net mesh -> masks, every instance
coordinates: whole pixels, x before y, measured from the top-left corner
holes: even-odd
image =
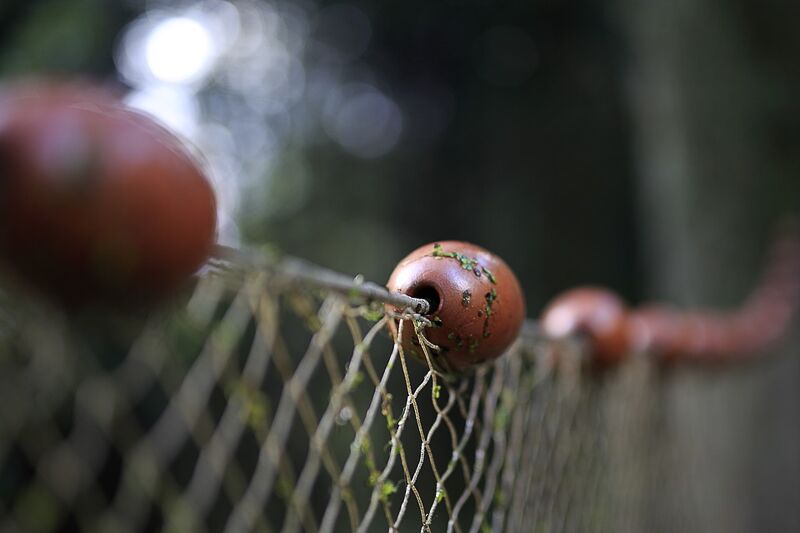
[[[24,301],[4,302],[0,334],[0,531],[362,531],[638,531],[655,522],[667,530],[680,519],[663,512],[665,474],[670,464],[659,415],[659,383],[647,358],[636,358],[614,374],[586,371],[580,343],[555,343],[522,336],[500,360],[459,378],[437,372],[435,350],[420,337],[425,361],[412,360],[392,338],[397,329],[422,326],[414,315],[387,316],[382,305],[366,304],[350,295],[279,282],[267,273],[253,271],[243,276],[221,271],[204,275],[184,305],[141,319],[67,317]],[[670,490],[670,498],[680,498],[681,490]]]

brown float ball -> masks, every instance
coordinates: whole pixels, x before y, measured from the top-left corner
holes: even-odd
[[[441,352],[432,356],[444,359],[445,366],[452,370],[462,371],[482,362],[499,357],[511,344],[519,334],[525,314],[525,303],[518,280],[503,260],[483,248],[461,241],[441,241],[418,248],[400,262],[390,277],[387,286],[390,291],[425,299],[432,305],[427,316],[433,325],[424,332],[427,339],[440,347]],[[422,358],[422,350],[413,332],[413,326],[409,322],[404,326],[403,345],[406,353]]]
[[[90,86],[38,82],[0,89],[0,257],[2,269],[67,305],[94,302],[125,304],[158,298],[180,286],[204,263],[216,238],[216,201],[208,180],[179,140],[149,117],[123,107],[112,94]]]
[[[630,334],[627,308],[620,298],[612,292],[604,289],[591,287],[581,287],[566,292],[556,297],[545,309],[542,315],[542,328],[547,335],[558,338],[579,334],[589,336],[594,360],[607,363],[619,361],[628,353],[630,345]]]

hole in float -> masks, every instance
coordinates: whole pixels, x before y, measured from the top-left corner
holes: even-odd
[[[440,309],[442,301],[439,291],[434,286],[426,284],[422,284],[414,287],[409,290],[408,295],[416,298],[420,298],[429,302],[429,311],[425,316],[431,316],[436,314]]]

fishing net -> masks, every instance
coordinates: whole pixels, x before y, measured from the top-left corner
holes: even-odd
[[[661,409],[659,379],[648,359],[639,356],[614,373],[592,371],[583,364],[584,348],[579,341],[555,342],[541,337],[530,325],[504,357],[459,378],[436,371],[436,350],[421,337],[423,361],[408,356],[392,338],[399,328],[422,328],[419,315],[388,313],[357,278],[349,290],[287,279],[265,269],[208,269],[180,305],[139,318],[65,316],[44,305],[4,293],[0,326],[0,531],[311,531],[520,531],[641,531],[657,523],[665,532],[681,525],[681,515],[670,512],[687,507],[681,487],[667,487],[671,462]]]

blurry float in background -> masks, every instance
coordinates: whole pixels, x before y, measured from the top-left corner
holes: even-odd
[[[82,82],[28,81],[4,84],[0,89],[0,224],[0,270],[70,307],[88,304],[109,304],[118,307],[158,300],[182,286],[207,259],[216,237],[216,203],[212,189],[195,159],[185,149],[180,140],[149,117],[120,105],[115,93]]]
[[[131,106],[150,112],[186,138],[202,154],[217,192],[221,243],[237,244],[240,235],[234,219],[254,208],[263,217],[286,217],[303,208],[312,183],[304,159],[292,155],[302,148],[331,139],[354,157],[369,159],[385,156],[397,147],[403,128],[403,111],[361,59],[371,40],[371,25],[367,15],[353,5],[339,4],[319,9],[311,3],[302,3],[209,0],[183,4],[179,9],[171,2],[149,2],[147,11],[127,27],[120,38],[115,57],[119,72],[132,89],[126,100]],[[295,157],[287,172],[283,159]],[[248,205],[247,198],[258,197],[258,205]],[[271,194],[251,194],[265,187]]]

